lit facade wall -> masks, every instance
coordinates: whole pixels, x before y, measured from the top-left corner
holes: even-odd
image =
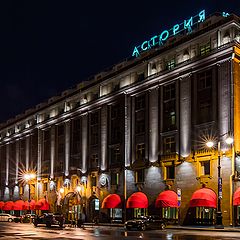
[[[206,150],[204,141],[212,137],[223,141],[226,134],[231,133],[234,137],[234,149],[221,144],[221,157],[223,181],[223,196],[222,207],[224,224],[233,224],[232,195],[239,185],[236,176],[240,170],[238,160],[235,161],[235,154],[240,152],[239,107],[239,45],[234,37],[239,35],[239,28],[232,24],[233,19],[221,26],[206,28],[204,35],[196,31],[190,40],[188,36],[184,42],[177,42],[167,49],[163,47],[158,51],[146,53],[142,58],[125,62],[115,66],[108,75],[98,74],[91,83],[85,82],[78,85],[75,90],[64,91],[60,97],[53,97],[46,103],[37,105],[35,109],[22,116],[0,126],[1,199],[6,201],[20,197],[27,198],[27,185],[20,178],[24,171],[35,170],[38,178],[32,182],[36,200],[46,196],[54,210],[69,193],[79,191],[83,203],[81,209],[86,211],[90,222],[96,213],[91,208],[91,201],[98,198],[101,202],[109,193],[118,193],[123,199],[123,218],[128,217],[125,207],[128,196],[137,191],[142,191],[147,195],[149,202],[149,213],[153,214],[160,210],[153,206],[158,195],[166,189],[181,190],[180,223],[186,223],[188,216],[189,202],[193,192],[205,185],[217,193],[217,172],[218,154],[216,149]],[[43,160],[47,149],[44,149],[44,132],[50,128],[49,164],[47,173],[43,172]],[[15,159],[10,159],[9,145],[15,143]],[[12,163],[16,165],[13,178],[15,183],[10,183]],[[79,129],[75,130],[73,139],[73,126],[75,119],[79,119]],[[116,128],[110,128],[113,121],[119,121]],[[233,39],[227,40],[224,36],[229,32]],[[210,166],[205,174],[204,166],[205,162]],[[74,138],[78,140],[78,147],[73,144]],[[201,116],[201,111],[209,111],[209,117],[206,113]],[[23,151],[25,155],[25,162],[21,162]],[[210,107],[203,101],[209,98]],[[20,143],[25,139],[25,149]],[[31,160],[34,155],[37,161]],[[215,24],[218,18],[213,18]],[[36,136],[36,142],[32,136]]]

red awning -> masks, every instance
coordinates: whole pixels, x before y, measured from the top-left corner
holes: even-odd
[[[30,208],[31,210],[35,210],[36,206],[36,201],[32,199],[30,203]]]
[[[39,210],[49,210],[50,208],[50,206],[48,202],[47,202],[45,198],[44,198],[42,199],[41,199],[36,203],[35,208]]]
[[[157,208],[161,208],[168,207],[177,208],[178,206],[178,202],[177,195],[174,191],[170,190],[166,190],[166,191],[161,192],[158,196],[155,203],[155,207]]]
[[[2,210],[2,206],[3,207],[5,203],[2,201],[0,201],[0,210]]]
[[[14,210],[24,210],[25,202],[22,200],[16,200],[18,201],[14,202],[13,209]]]
[[[233,205],[235,206],[239,206],[240,204],[240,186],[235,192],[233,198]]]
[[[103,200],[101,208],[108,208],[106,209],[113,208],[121,208],[121,199],[119,195],[117,194],[110,194],[106,197],[105,198],[104,200]]]
[[[144,193],[140,192],[136,192],[134,193],[128,198],[126,206],[128,208],[148,208],[148,199],[146,195]]]
[[[36,204],[35,200],[32,199],[29,204],[29,201],[25,201],[24,204],[23,210],[29,210],[30,207],[30,210],[35,210],[36,208]],[[42,203],[41,204],[40,202],[39,207],[41,207]]]
[[[203,188],[194,192],[190,201],[190,207],[209,207],[216,208],[217,206],[217,198],[216,193],[212,190],[208,188]]]
[[[3,205],[2,210],[8,211],[13,210],[14,202],[12,201],[7,201],[6,203],[5,201],[4,207]]]

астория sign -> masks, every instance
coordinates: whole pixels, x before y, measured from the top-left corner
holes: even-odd
[[[205,20],[205,10],[202,10],[196,15],[186,20],[179,24],[175,24],[171,29],[162,31],[159,35],[156,35],[154,36],[149,40],[144,41],[141,45],[137,46],[135,46],[133,51],[132,56],[139,57],[141,52],[148,50],[158,45],[162,45],[169,37],[174,36],[181,32],[182,31],[186,30],[189,32],[191,32],[194,25]]]

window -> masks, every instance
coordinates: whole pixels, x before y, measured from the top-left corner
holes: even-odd
[[[120,158],[120,149],[119,147],[115,147],[111,149],[111,164],[115,164],[120,163],[121,159]]]
[[[81,132],[80,123],[81,123],[80,119],[76,119],[72,120],[72,125],[71,132],[72,130],[71,139],[71,152],[70,163],[70,167],[79,167],[80,169],[81,151]]]
[[[122,137],[123,135],[121,134],[124,121],[123,123],[124,116],[123,118],[123,105],[119,103],[115,104],[117,105],[112,105],[110,108],[110,136],[109,143],[112,144],[121,144],[122,140],[123,141]]]
[[[201,161],[200,164],[200,175],[210,175],[210,160],[206,160],[208,161]]]
[[[92,187],[96,187],[97,183],[96,176],[91,176],[91,179]]]
[[[135,98],[135,110],[140,110],[145,108],[145,95],[142,95]]]
[[[145,179],[144,169],[139,169],[135,171],[135,183],[142,183],[146,180]]]
[[[211,47],[210,42],[209,42],[201,46],[200,47],[200,55],[202,56],[207,54],[211,51]]]
[[[174,83],[172,84],[171,84],[164,86],[163,91],[163,124],[164,130],[171,130],[175,128],[176,126],[176,90],[175,83]]]
[[[201,91],[212,87],[212,74],[211,70],[210,70],[203,72],[198,75],[198,91]]]
[[[164,86],[164,90],[163,88],[164,94],[164,101],[171,100],[175,99],[176,97],[176,92],[175,83],[174,83]]]
[[[145,76],[144,72],[140,73],[137,75],[137,81],[141,81],[144,80]]]
[[[97,154],[92,154],[91,159],[91,166],[89,167],[93,168],[97,168],[98,166],[98,154],[96,153]]]
[[[163,142],[163,148],[164,154],[168,154],[175,153],[176,151],[176,146],[175,137],[173,136],[169,136],[171,137],[164,137]]]
[[[143,110],[144,111],[139,111],[135,113],[135,123],[136,121],[135,128],[135,133],[137,134],[141,134],[145,133],[145,111]]]
[[[136,147],[136,160],[139,161],[144,161],[145,159],[145,144],[143,143],[139,144],[137,144]]]
[[[198,74],[197,91],[197,99],[198,103],[197,107],[198,111],[197,110],[198,118],[198,123],[203,123],[208,122],[212,120],[212,70],[208,70]]]
[[[166,179],[175,179],[175,167],[173,163],[172,165],[164,167],[166,168]]]
[[[168,70],[172,70],[175,66],[176,64],[175,63],[175,59],[171,59],[171,60],[167,62],[167,68]]]
[[[58,128],[58,132],[57,130],[58,136],[63,136],[64,134],[64,125],[59,125]]]
[[[135,98],[135,133],[138,134],[144,134],[145,132],[145,126],[146,110],[145,112],[146,104],[145,95],[142,95]]]
[[[90,144],[93,145],[98,145],[99,141],[99,112],[94,112],[96,113],[92,113],[90,119]]]

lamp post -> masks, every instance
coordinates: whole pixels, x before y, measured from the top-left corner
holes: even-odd
[[[36,174],[32,172],[28,172],[24,174],[24,178],[28,185],[28,199],[29,207],[29,211],[31,210],[30,208],[31,196],[30,185],[30,181],[36,178]]]
[[[216,223],[215,228],[221,229],[225,227],[224,226],[222,222],[222,210],[221,206],[222,196],[222,185],[221,168],[221,142],[219,138],[217,143],[218,159],[218,168],[217,166],[218,172],[218,199],[217,206],[216,219]],[[233,142],[233,138],[229,137],[227,137],[225,141],[228,145],[231,145]],[[206,143],[207,147],[211,148],[214,146],[214,142],[213,141],[209,141]],[[222,137],[226,134],[219,136]]]

